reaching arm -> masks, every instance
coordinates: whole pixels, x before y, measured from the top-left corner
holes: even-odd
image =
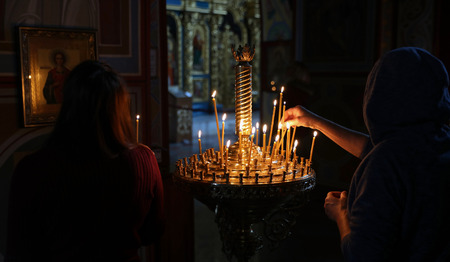
[[[314,129],[316,129],[325,135],[345,150],[357,157],[360,158],[363,151],[369,139],[368,135],[362,133],[357,131],[346,128],[311,112],[300,106],[296,106],[285,111],[283,121],[288,122],[292,126],[302,126]]]

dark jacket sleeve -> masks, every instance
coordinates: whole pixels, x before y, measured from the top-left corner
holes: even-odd
[[[360,167],[363,171],[352,182],[351,194],[349,196],[349,210],[348,214],[349,218],[351,233],[344,237],[341,243],[341,249],[347,261],[385,261],[391,258],[394,251],[398,246],[402,220],[402,212],[404,203],[403,198],[405,191],[400,176],[395,172],[396,168],[396,160],[385,155],[382,159],[375,156],[365,160]]]

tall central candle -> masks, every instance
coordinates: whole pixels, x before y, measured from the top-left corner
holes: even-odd
[[[263,151],[263,158],[265,157],[266,151],[266,136],[267,126],[268,125],[264,124],[263,129],[263,148],[262,153]]]
[[[242,139],[243,125],[243,121],[242,118],[240,122],[239,133],[239,142],[238,153],[239,161],[240,161],[242,156],[241,151],[242,143]]]
[[[312,160],[313,152],[315,141],[317,135],[317,131],[314,131],[313,136],[313,138],[311,148],[309,161],[311,164]]]
[[[223,165],[223,157],[224,137],[225,123],[226,117],[226,113],[224,113],[222,117],[222,136],[221,141],[223,143],[219,145],[220,149],[221,162]]]
[[[211,97],[212,97],[212,99],[214,107],[216,122],[217,130],[218,142],[219,148],[221,144],[220,135],[219,126],[217,110],[215,97],[216,95],[216,90],[214,90],[214,91]]]
[[[139,143],[139,125],[140,115],[138,115],[140,114],[136,115],[136,142]]]

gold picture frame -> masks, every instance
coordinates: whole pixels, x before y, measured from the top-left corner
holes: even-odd
[[[97,60],[97,32],[93,30],[32,27],[19,27],[22,90],[24,125],[26,127],[49,125],[54,123],[58,115],[62,98],[62,83],[69,73],[76,65],[85,60]]]

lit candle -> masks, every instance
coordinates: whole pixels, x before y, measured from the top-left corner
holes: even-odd
[[[140,115],[138,115],[140,114],[136,115],[136,141],[138,144],[139,140],[139,123]]]
[[[256,125],[256,140],[255,144],[258,145],[259,143],[258,144],[259,139],[258,141],[259,127],[259,122],[257,122]]]
[[[225,164],[225,172],[227,172],[228,156],[229,148],[230,144],[230,140],[228,140],[226,145],[226,149]]]
[[[279,110],[278,119],[278,123],[280,123],[282,112],[282,100],[284,88],[284,86],[281,87],[281,88],[279,100]]]
[[[219,148],[221,144],[220,135],[219,126],[217,110],[215,97],[216,93],[215,89],[214,91],[211,97],[212,97],[212,99],[214,107],[216,122],[217,130],[218,142]]]
[[[265,156],[266,152],[265,148],[266,150],[266,136],[267,126],[268,125],[264,124],[263,129],[263,148],[262,153],[263,151],[263,159]]]
[[[277,135],[275,139],[271,155],[270,160],[270,164],[272,164],[272,160],[274,155],[275,150],[276,152],[275,147],[278,141],[279,137],[279,135]]]
[[[281,137],[280,131],[282,127],[282,124],[280,123],[278,123],[277,135],[280,139]],[[273,150],[272,151],[275,149],[276,150],[278,150],[278,147],[280,143],[282,141],[278,140],[281,141],[277,143],[277,145],[274,144],[273,146]]]
[[[286,123],[287,134],[286,143],[286,164],[287,164],[289,160],[290,148],[290,124],[288,123]]]
[[[249,147],[248,160],[248,166],[250,166],[251,157],[252,153],[253,140],[255,132],[255,127],[252,127],[251,142]]]
[[[313,152],[315,141],[317,135],[317,131],[314,131],[313,136],[313,138],[311,148],[309,162],[310,163],[312,162],[312,158]]]
[[[298,140],[295,140],[293,148],[293,151],[292,156],[293,160],[295,160],[296,154],[296,148],[298,145]]]
[[[221,140],[222,144],[218,146],[220,146],[220,152],[221,162],[223,165],[223,151],[224,143],[223,145],[224,141],[224,133],[225,127],[226,113],[224,113],[222,119],[222,136]]]
[[[277,100],[274,100],[274,104],[273,102],[274,106],[273,109],[272,118],[270,132],[268,143],[267,147],[271,146],[270,145],[271,139],[272,139],[272,135],[274,120],[275,112],[276,110]]]
[[[199,150],[199,154],[201,155],[202,154],[201,139],[201,130],[198,131],[198,136]]]
[[[293,131],[291,139],[291,144],[290,142],[291,148],[288,150],[292,150],[292,147],[294,142],[296,130],[296,126],[294,126],[293,129]]]

